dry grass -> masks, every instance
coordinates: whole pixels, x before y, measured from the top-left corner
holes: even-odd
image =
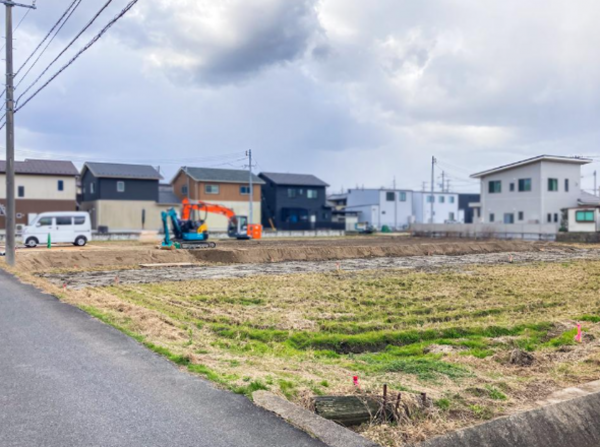
[[[473,266],[460,270],[430,272],[390,271],[321,274],[196,281],[64,291],[32,277],[26,279],[125,331],[183,366],[237,392],[249,394],[254,390],[267,388],[303,405],[314,395],[356,393],[351,376],[359,375],[362,392],[378,394],[386,382],[394,395],[401,391],[408,400],[424,391],[433,400],[430,408],[396,424],[372,425],[358,429],[368,437],[389,446],[398,446],[531,406],[557,389],[600,378],[600,349],[595,337],[600,336],[600,262],[579,261],[560,264]],[[516,347],[531,351],[537,360],[532,367],[518,367],[508,364],[509,352]],[[575,322],[583,320],[587,338],[582,346],[573,342]],[[432,346],[443,349],[445,353],[428,353]]]

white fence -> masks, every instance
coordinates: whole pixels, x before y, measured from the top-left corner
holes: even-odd
[[[442,237],[470,238],[477,239],[484,239],[488,238],[501,239],[545,240],[550,241],[555,241],[558,230],[556,225],[552,224],[413,224],[410,230],[413,236]]]

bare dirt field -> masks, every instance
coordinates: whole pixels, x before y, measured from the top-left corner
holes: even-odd
[[[49,249],[39,248],[34,250],[24,249],[17,252],[17,262],[19,267],[28,271],[45,271],[53,269],[96,269],[106,267],[132,267],[144,263],[185,263],[211,264],[220,263],[226,264],[265,263],[296,261],[318,261],[391,257],[446,255],[463,255],[485,253],[516,252],[536,252],[554,244],[508,241],[438,240],[401,237],[349,237],[343,238],[317,240],[313,239],[265,241],[237,241],[219,242],[216,249],[186,250],[159,250],[152,244],[101,243],[81,248],[70,247]]]
[[[600,249],[548,243],[415,239],[384,237],[340,239],[219,243],[217,250],[163,251],[145,244],[96,244],[83,250],[57,249],[19,252],[16,274],[21,278],[112,325],[194,374],[201,374],[222,387],[250,396],[254,390],[267,389],[305,407],[317,395],[380,395],[385,383],[392,398],[402,393],[401,415],[394,422],[365,424],[354,429],[382,445],[396,447],[531,407],[562,388],[600,379]],[[190,267],[141,268],[140,263],[191,263]],[[583,324],[583,343],[575,342],[576,324]],[[359,376],[360,389],[353,384],[353,376]]]
[[[168,281],[183,281],[248,277],[260,275],[282,275],[306,273],[357,272],[369,270],[396,269],[414,269],[421,270],[447,269],[471,265],[487,265],[517,263],[548,262],[563,262],[580,259],[591,259],[600,260],[600,251],[596,250],[575,249],[564,247],[548,247],[541,251],[506,253],[488,253],[450,256],[444,255],[397,257],[386,257],[332,261],[284,262],[261,264],[210,265],[178,267],[174,266],[163,268],[158,264],[153,268],[130,270],[106,270],[52,273],[42,273],[38,275],[57,285],[72,288],[99,287],[117,284],[139,284],[158,283]]]

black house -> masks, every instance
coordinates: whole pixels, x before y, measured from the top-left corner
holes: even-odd
[[[470,224],[474,223],[474,209],[468,206],[471,203],[475,203],[480,201],[480,194],[474,194],[467,193],[463,194],[459,194],[458,199],[459,210],[464,212],[464,223]]]
[[[258,176],[267,183],[262,187],[262,223],[265,228],[271,228],[271,223],[279,230],[296,230],[327,229],[332,228],[332,212],[331,207],[327,206],[326,189],[329,185],[323,181],[312,175],[273,173],[262,173]]]
[[[155,230],[161,227],[161,211],[179,205],[179,201],[174,194],[170,185],[160,185],[161,175],[154,167],[146,165],[134,165],[110,163],[98,163],[86,162],[83,167],[81,173],[81,192],[79,200],[80,210],[90,212],[93,228],[104,227],[118,231],[148,229]]]

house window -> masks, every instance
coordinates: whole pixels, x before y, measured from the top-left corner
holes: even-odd
[[[406,192],[400,192],[399,195],[399,199],[401,202],[405,202],[407,201],[407,197]]]
[[[395,201],[395,193],[393,192],[387,192],[386,195],[386,201],[391,201],[391,202]]]
[[[505,213],[504,216],[504,223],[507,224],[514,224],[514,214],[512,213]]]
[[[547,215],[547,221],[548,223],[552,223],[552,215],[553,214],[549,213]]]
[[[455,198],[454,196],[450,196],[449,199],[449,203],[454,204],[455,202]]]
[[[492,222],[496,221],[495,220],[495,216],[494,213],[490,213],[489,217],[489,221]]]
[[[181,194],[185,196],[189,195],[188,194],[188,187],[187,185],[183,185],[181,188]]]
[[[491,193],[501,193],[501,181],[490,181],[488,187],[488,192]]]
[[[555,213],[554,216],[554,222],[557,223],[558,223],[559,220],[558,213]]]
[[[569,192],[569,179],[565,179],[564,182],[564,188],[565,192]]]
[[[18,186],[18,197],[21,198],[25,197],[25,187],[23,186]]]
[[[219,194],[220,190],[220,189],[219,185],[205,185],[205,193],[208,194],[215,195]]]
[[[548,191],[554,192],[558,191],[558,179],[550,178],[548,180]]]
[[[125,182],[123,181],[118,181],[117,184],[117,192],[121,193],[125,192]]]
[[[594,211],[592,210],[583,210],[581,211],[576,211],[576,221],[579,222],[593,222],[595,221],[594,216]]]
[[[243,195],[250,195],[250,187],[248,186],[240,186],[240,194]]]
[[[288,198],[296,198],[297,196],[297,190],[294,188],[288,188],[287,192],[288,196]]]
[[[445,196],[439,196],[439,203],[445,203]]]
[[[514,183],[510,183],[510,192],[514,192],[515,190],[515,185]]]
[[[520,211],[519,213],[518,211],[518,219],[519,221],[523,221],[524,219],[524,212]]]
[[[57,187],[58,187],[58,191],[64,191],[64,181],[62,180],[58,180]]]
[[[428,195],[427,198],[427,203],[433,203],[434,201],[434,197],[432,195]]]
[[[525,179],[519,179],[518,182],[518,191],[521,192],[527,192],[531,191],[531,180],[532,179],[529,178]]]
[[[95,190],[95,185],[94,183],[90,183],[90,194],[94,194]]]
[[[317,199],[318,197],[318,191],[314,189],[307,189],[307,198],[310,199]]]

